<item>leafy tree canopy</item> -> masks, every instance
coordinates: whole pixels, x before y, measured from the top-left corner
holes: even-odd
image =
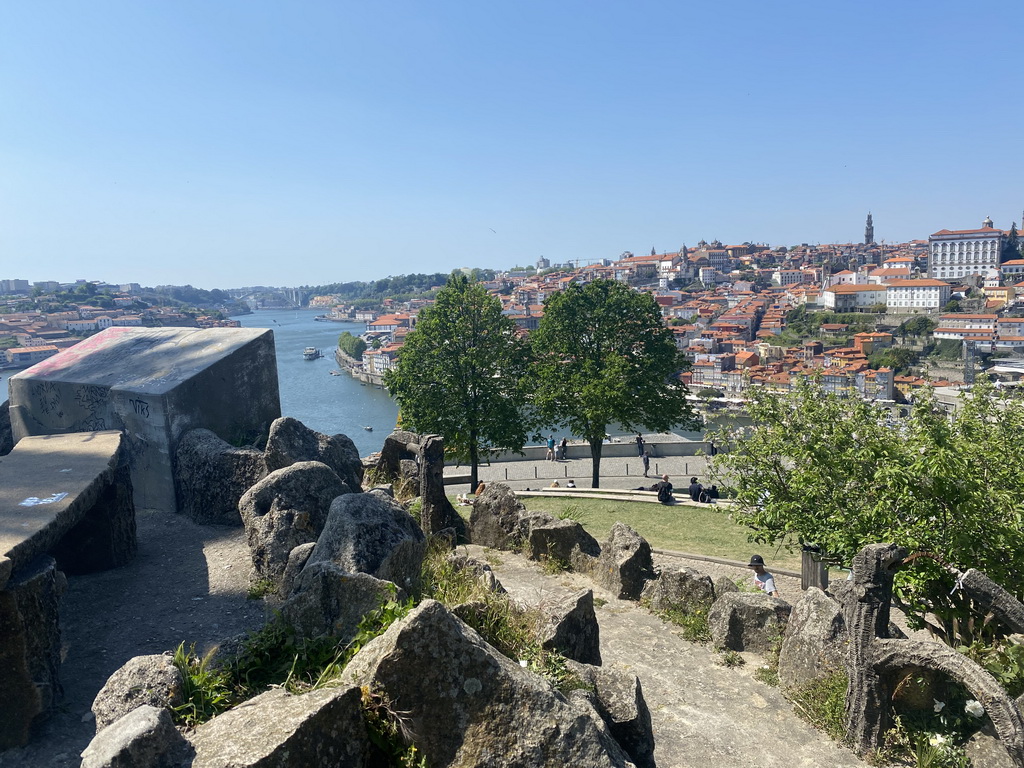
[[[350,332],[346,331],[339,336],[338,343],[338,347],[347,355],[357,360],[361,359],[367,347],[366,343],[362,338],[352,335]]]
[[[445,437],[446,449],[471,466],[471,485],[476,486],[479,459],[498,449],[521,450],[527,439],[528,428],[523,416],[526,398],[524,382],[529,361],[528,346],[518,335],[515,323],[501,313],[501,302],[460,273],[454,273],[437,296],[436,304],[421,311],[416,327],[406,338],[395,369],[385,376],[386,385],[399,404],[402,421],[407,428],[422,433],[439,433]]]
[[[914,351],[905,347],[891,347],[873,352],[868,358],[869,365],[875,369],[884,367],[892,369],[899,374],[906,374],[911,366],[918,362],[918,354]]]
[[[908,419],[892,424],[885,410],[861,401],[838,398],[825,392],[818,382],[804,382],[786,396],[756,391],[747,407],[758,428],[720,436],[732,442],[733,450],[712,460],[714,478],[731,488],[739,506],[735,516],[753,530],[752,541],[766,544],[803,542],[821,545],[831,562],[848,565],[859,550],[870,543],[891,542],[929,555],[900,570],[896,578],[896,599],[914,623],[928,626],[949,643],[969,641],[972,616],[981,627],[984,613],[955,588],[955,577],[943,564],[962,570],[978,568],[1019,598],[1024,594],[1024,573],[1011,553],[1023,551],[1024,529],[1020,499],[1024,497],[1024,443],[1018,438],[1024,428],[1024,402],[1001,397],[984,381],[965,397],[962,409],[950,420],[927,392],[919,396]]]
[[[534,403],[542,424],[564,425],[589,442],[593,457],[593,487],[599,487],[601,447],[609,425],[617,424],[628,430],[642,427],[662,432],[693,417],[686,399],[687,389],[677,376],[685,366],[685,358],[676,348],[672,332],[663,324],[659,308],[650,294],[640,293],[617,281],[598,280],[585,285],[574,284],[547,299],[544,314],[530,339],[537,362],[534,367]]]

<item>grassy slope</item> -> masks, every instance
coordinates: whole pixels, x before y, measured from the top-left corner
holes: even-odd
[[[668,507],[654,504],[597,500],[531,497],[522,499],[528,509],[547,512],[556,516],[562,515],[567,507],[574,506],[578,513],[571,516],[580,522],[588,532],[600,541],[606,538],[613,524],[620,521],[629,525],[657,548],[745,561],[755,552],[762,554],[770,565],[800,570],[800,555],[747,542],[748,529],[729,519],[729,509],[725,506],[699,506],[679,505]]]

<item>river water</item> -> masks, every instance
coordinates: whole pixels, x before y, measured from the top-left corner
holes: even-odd
[[[306,310],[262,310],[251,314],[236,317],[244,327],[269,328],[274,330],[282,412],[325,434],[344,433],[353,440],[362,456],[381,449],[384,438],[395,428],[398,412],[397,405],[384,390],[356,381],[345,370],[341,376],[330,375],[330,371],[339,369],[333,357],[338,337],[345,330],[355,335],[363,334],[366,324],[314,321],[317,312]],[[678,435],[690,440],[703,440],[705,431],[748,421],[730,414],[714,415],[705,430],[696,431],[674,430]],[[325,354],[320,360],[308,361],[303,358],[303,349],[310,346],[318,348]],[[609,434],[626,437],[627,432],[609,426]],[[556,429],[541,432],[562,435],[565,431]],[[371,426],[374,431],[366,431],[365,426]]]
[[[263,310],[237,317],[244,328],[268,328],[274,331],[282,414],[297,419],[309,427],[325,434],[344,434],[351,438],[362,456],[381,449],[384,439],[395,427],[398,411],[397,405],[385,391],[355,380],[344,370],[340,376],[329,375],[332,370],[339,370],[334,358],[338,336],[346,330],[356,336],[365,331],[365,324],[314,321],[317,312],[307,310]],[[319,348],[325,357],[309,362],[303,358],[303,349],[310,346]],[[373,431],[366,431],[365,426],[373,427]]]

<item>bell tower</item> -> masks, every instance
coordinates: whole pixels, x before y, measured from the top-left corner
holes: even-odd
[[[870,245],[874,244],[874,232],[872,214],[869,212],[867,216],[865,228],[864,243],[866,245]]]

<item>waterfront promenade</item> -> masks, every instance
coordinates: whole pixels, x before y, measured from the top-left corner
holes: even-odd
[[[642,464],[631,438],[623,437],[617,442],[605,443],[601,463],[600,487],[625,489],[649,486],[658,481],[662,474],[668,474],[675,487],[681,491],[689,485],[689,478],[695,476],[705,485],[709,484],[707,474],[707,456],[693,454],[704,449],[705,444],[686,441],[674,435],[644,435],[651,453],[649,477],[644,478]],[[546,447],[527,446],[525,457],[510,456],[479,465],[478,477],[483,483],[502,482],[514,490],[539,489],[550,486],[555,479],[562,487],[570,478],[580,487],[591,487],[592,462],[589,456],[589,447],[577,441],[569,444],[567,459],[555,461],[545,460]],[[450,465],[445,468],[446,486],[450,494],[469,492],[469,465]]]

